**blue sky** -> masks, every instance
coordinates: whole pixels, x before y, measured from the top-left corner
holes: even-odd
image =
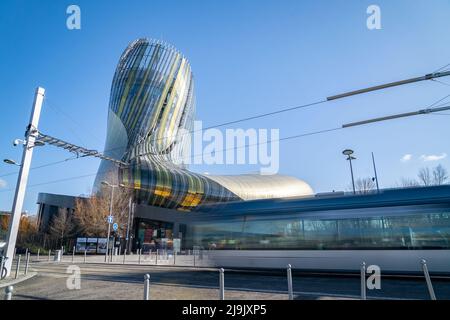
[[[12,145],[12,140],[22,137],[29,117],[35,86],[45,87],[47,97],[41,117],[40,130],[44,132],[90,148],[102,150],[105,137],[110,85],[120,55],[129,42],[139,37],[158,38],[173,44],[189,58],[196,82],[197,117],[206,126],[320,100],[327,96],[355,89],[430,73],[450,62],[450,2],[445,0],[419,1],[273,1],[256,0],[235,1],[14,1],[2,0],[0,4],[1,73],[0,78],[1,111],[0,124],[0,156],[20,160],[21,149]],[[381,187],[391,187],[403,177],[415,177],[419,168],[441,164],[450,169],[448,157],[435,161],[424,161],[423,155],[450,155],[450,116],[430,115],[381,123],[288,141],[280,144],[280,173],[295,176],[309,182],[316,192],[347,189],[350,182],[348,165],[340,151],[348,147],[355,150],[355,177],[372,176],[371,152],[375,152]],[[281,137],[336,127],[348,122],[395,113],[416,110],[429,105],[450,93],[450,86],[432,82],[424,82],[364,95],[235,125],[241,128],[279,128]],[[31,171],[24,208],[34,214],[38,191],[76,195],[89,193],[99,164],[97,159],[83,158]],[[0,210],[10,210],[17,176],[15,167],[0,163]],[[217,174],[234,174],[257,171],[258,167],[247,165],[194,165],[192,170]],[[35,150],[32,167],[72,157],[68,152],[48,146]],[[67,30],[66,25],[66,9],[72,3],[81,7],[81,30]],[[377,4],[381,9],[382,30],[367,30],[367,6]],[[409,161],[400,161],[405,154],[413,155]]]

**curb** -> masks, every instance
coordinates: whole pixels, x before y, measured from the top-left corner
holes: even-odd
[[[0,288],[3,288],[8,286],[17,284],[32,278],[37,275],[37,272],[30,272],[29,274],[18,279],[14,279],[6,283],[2,283],[0,284]]]

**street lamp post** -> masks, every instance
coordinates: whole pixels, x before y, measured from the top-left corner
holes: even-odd
[[[108,224],[107,241],[106,245],[105,262],[107,262],[108,258],[109,247],[110,233],[111,223],[110,218],[112,215],[113,200],[114,192],[115,185],[112,185],[106,181],[102,181],[102,184],[111,188],[110,205],[109,211]]]
[[[120,187],[126,187],[122,184],[117,185],[113,185],[106,181],[101,181],[102,184],[111,188],[110,205],[109,212],[109,216],[112,216],[113,206],[114,189]],[[105,262],[107,262],[108,256],[109,246],[110,234],[111,222],[108,217],[108,228],[107,243],[105,257]],[[128,236],[128,224],[127,226],[127,238]],[[131,198],[130,200],[130,206],[131,204]]]
[[[126,238],[125,248],[128,252],[129,248],[129,233],[130,223],[131,215],[133,208],[132,197],[130,197],[129,200],[128,217],[127,221]]]
[[[28,177],[32,159],[33,147],[38,145],[36,142],[37,131],[41,110],[43,100],[45,92],[45,88],[38,87],[36,90],[30,120],[25,135],[25,140],[23,146],[22,162],[20,164],[20,168],[13,203],[11,216],[9,224],[7,239],[6,256],[10,258],[5,261],[5,266],[7,270],[7,276],[11,275],[10,274],[17,237],[25,194]],[[18,164],[13,161],[6,159],[5,162],[11,164]],[[15,141],[13,145],[17,145]]]
[[[379,188],[379,184],[378,179],[377,171],[375,163],[374,153],[372,151],[372,158],[374,173],[375,174],[374,178],[376,182],[377,191],[378,193],[380,192]]]
[[[352,181],[353,193],[356,194],[356,192],[354,178],[353,170],[352,165],[352,160],[353,160],[357,159],[351,155],[355,152],[353,150],[349,149],[345,149],[343,152],[343,154],[347,156],[347,159],[345,160],[348,160],[350,165],[351,177]]]

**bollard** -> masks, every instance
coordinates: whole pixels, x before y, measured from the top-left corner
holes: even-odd
[[[144,300],[150,300],[150,275],[148,274],[147,273],[144,277]]]
[[[41,260],[40,259],[40,249],[38,249],[37,256],[37,261]]]
[[[72,258],[72,264],[74,262],[75,250],[75,246],[73,247]]]
[[[157,266],[158,262],[159,248],[158,250],[157,248],[156,253],[155,263]]]
[[[177,253],[175,250],[173,254],[174,265],[176,265],[176,257]]]
[[[26,248],[25,255],[26,258],[28,255],[29,250],[30,249]]]
[[[422,267],[426,281],[429,293],[431,300],[436,300],[436,298],[432,284],[428,270],[425,259],[422,259],[421,261]]]
[[[87,254],[87,250],[84,250],[84,263],[86,263]]]
[[[20,267],[20,265],[21,255],[18,255],[18,258],[16,268],[15,279],[17,279],[19,275]]]
[[[141,249],[138,249],[138,264],[141,264]]]
[[[5,289],[5,293],[4,300],[12,300],[12,298],[13,286],[7,286]]]
[[[49,248],[48,255],[48,260],[50,263],[51,257],[51,251]]]
[[[194,251],[193,253],[193,258],[194,268],[196,265],[196,256]]]
[[[24,275],[27,275],[28,271],[30,257],[30,253],[28,253],[26,257],[26,263],[25,268]]]
[[[127,249],[124,250],[123,260],[123,264],[125,264],[126,258]]]
[[[293,290],[292,275],[292,271],[291,264],[288,264],[287,267],[287,272],[288,290],[288,298],[289,300],[293,300]]]
[[[221,268],[219,270],[219,300],[225,300],[224,291],[224,270],[225,269]]]
[[[361,272],[360,270],[361,276],[361,300],[366,300],[366,281],[365,277],[366,273],[366,264],[364,261],[361,265]]]
[[[6,273],[4,277],[3,276],[4,272],[3,272],[5,265],[5,263],[7,259],[7,257],[2,257],[0,265],[0,280],[2,280],[5,276],[6,278]]]

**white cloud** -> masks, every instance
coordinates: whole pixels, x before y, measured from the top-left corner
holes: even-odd
[[[431,161],[438,161],[443,159],[447,157],[447,154],[445,153],[440,154],[442,155],[421,155],[420,159],[426,162]]]
[[[412,155],[410,154],[405,154],[400,160],[403,162],[407,162],[411,160],[412,159]]]
[[[5,180],[1,179],[0,180],[0,189],[5,188],[7,186],[7,182]]]

